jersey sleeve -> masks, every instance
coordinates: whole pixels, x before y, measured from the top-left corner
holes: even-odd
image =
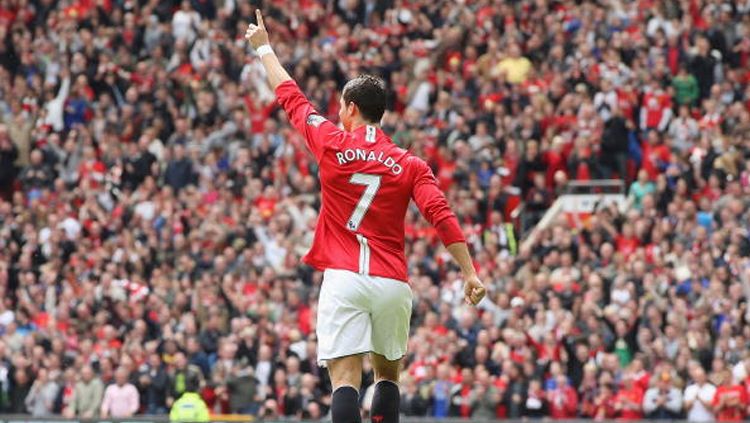
[[[412,158],[412,162],[414,167],[414,180],[412,193],[412,197],[424,217],[436,230],[443,244],[447,246],[459,242],[466,242],[458,221],[458,220],[448,204],[447,200],[438,185],[434,174],[424,161],[418,159]]]
[[[345,132],[319,114],[302,92],[295,81],[290,80],[282,83],[276,89],[277,98],[293,126],[304,136],[307,147],[319,162],[326,148],[331,147],[335,148],[343,142]]]

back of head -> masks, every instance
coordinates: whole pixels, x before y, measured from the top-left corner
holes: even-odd
[[[349,81],[345,86],[343,92],[343,99],[345,104],[354,103],[357,107],[363,119],[370,123],[379,123],[385,111],[386,105],[386,93],[384,81],[374,75],[363,74]]]

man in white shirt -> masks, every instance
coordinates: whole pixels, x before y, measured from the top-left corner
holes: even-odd
[[[186,0],[181,2],[181,8],[173,15],[172,26],[173,37],[177,40],[185,40],[188,44],[193,42],[197,36],[196,29],[199,27],[201,19],[199,14],[192,8],[191,2]]]
[[[715,421],[715,417],[712,411],[712,402],[716,391],[716,387],[707,381],[706,374],[702,367],[696,366],[690,374],[694,382],[686,388],[684,395],[684,407],[687,412],[687,420],[693,422],[710,422]]]

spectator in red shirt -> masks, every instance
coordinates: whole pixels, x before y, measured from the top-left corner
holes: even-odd
[[[576,417],[578,404],[578,395],[575,389],[569,384],[568,379],[565,375],[559,375],[556,379],[556,385],[554,389],[550,390],[547,394],[547,399],[549,404],[550,416],[554,419],[571,419]]]
[[[642,167],[648,174],[650,180],[654,180],[666,166],[670,161],[671,153],[668,147],[662,142],[661,137],[657,131],[652,130],[648,132],[646,142],[643,143],[642,152]]]
[[[627,257],[634,253],[641,243],[635,235],[633,227],[630,223],[626,223],[622,225],[622,230],[621,234],[617,235],[616,240],[615,239],[617,251]]]
[[[615,395],[612,386],[608,384],[603,384],[600,388],[598,395],[595,398],[593,402],[594,405],[593,410],[593,418],[598,421],[611,419],[615,417],[616,413],[614,405]]]
[[[644,393],[642,389],[636,384],[632,373],[628,372],[623,375],[623,385],[614,399],[614,408],[616,417],[623,420],[639,420],[643,418],[643,412],[642,405]]]
[[[449,414],[455,417],[469,418],[471,414],[471,395],[473,390],[474,378],[473,371],[469,368],[464,368],[461,372],[461,382],[452,389],[450,398],[451,402]]]
[[[744,420],[747,414],[748,402],[748,396],[746,391],[741,385],[733,384],[732,375],[730,371],[723,371],[721,375],[721,385],[717,389],[713,401],[713,405],[716,415],[718,421],[740,421]]]

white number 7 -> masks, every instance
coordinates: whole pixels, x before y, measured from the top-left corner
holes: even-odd
[[[348,221],[347,228],[352,231],[356,231],[359,227],[377,192],[380,186],[381,176],[368,174],[356,173],[350,178],[350,183],[360,185],[365,185],[366,188]]]

